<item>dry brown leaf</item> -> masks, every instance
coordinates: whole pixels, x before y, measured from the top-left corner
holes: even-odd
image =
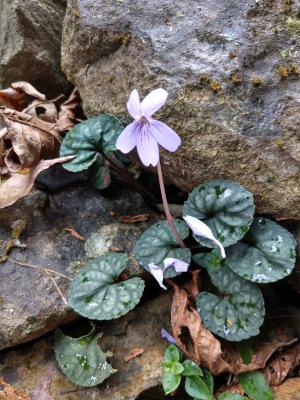
[[[140,215],[128,216],[121,216],[119,217],[119,221],[125,223],[134,223],[146,221],[149,219],[150,215],[151,214],[138,214]]]
[[[0,104],[6,106],[11,107],[18,111],[22,110],[26,104],[26,95],[36,98],[40,100],[45,100],[45,95],[37,91],[30,83],[22,81],[11,83],[11,87],[6,89],[0,90]]]
[[[237,394],[244,395],[245,392],[238,382],[237,383],[233,383],[229,384],[230,385],[225,384],[218,388],[217,392],[215,393],[218,398],[220,394],[224,392],[229,392],[233,394]]]
[[[48,370],[45,377],[44,382],[42,382],[40,386],[34,390],[31,394],[31,400],[51,400],[51,397],[49,392],[52,381],[53,374],[54,372],[54,368],[52,365]]]
[[[278,387],[271,388],[273,389],[274,397],[275,395],[274,400],[299,400],[300,398],[300,378],[296,377],[298,378],[293,378],[289,379],[283,383],[283,384]]]
[[[13,204],[19,199],[27,195],[31,189],[34,183],[35,179],[39,173],[51,167],[52,165],[65,162],[73,158],[73,156],[66,157],[58,158],[50,160],[41,160],[34,168],[20,171],[21,172],[12,173],[10,177],[0,185],[0,208],[3,208]]]
[[[0,395],[0,399],[3,400],[30,400],[30,398],[25,394],[14,388],[3,380],[3,378],[0,378],[0,388],[1,386]]]
[[[60,111],[59,111],[57,124],[60,132],[64,132],[69,130],[73,128],[76,119],[76,115],[75,113],[76,109],[80,104],[80,99],[79,92],[76,87],[74,89],[67,100],[60,106]]]
[[[297,345],[288,350],[283,351],[276,355],[274,357],[268,364],[266,368],[264,369],[264,373],[268,381],[271,386],[276,386],[280,385],[283,380],[287,378],[294,370],[300,366],[300,344]]]
[[[144,351],[144,349],[142,348],[134,348],[136,349],[132,349],[128,355],[124,357],[124,360],[126,363],[142,354]]]
[[[49,101],[45,101],[43,102],[38,100],[34,100],[27,108],[22,111],[22,112],[33,116],[47,122],[56,123],[58,117],[58,113],[57,108],[54,102]]]
[[[65,228],[64,230],[70,233],[73,237],[82,241],[85,241],[85,237],[78,233],[75,229],[71,228]]]

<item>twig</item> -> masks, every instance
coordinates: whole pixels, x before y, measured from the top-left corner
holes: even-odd
[[[52,269],[47,268],[38,266],[31,264],[18,261],[13,259],[9,257],[7,257],[7,260],[18,265],[25,267],[27,267],[40,270],[42,271],[46,271],[57,275],[62,277],[68,280],[72,281],[72,279],[65,275]]]
[[[51,276],[50,272],[45,269],[44,271],[48,276],[49,277],[56,288],[62,299],[67,306],[68,304],[68,303],[61,291],[54,278]]]

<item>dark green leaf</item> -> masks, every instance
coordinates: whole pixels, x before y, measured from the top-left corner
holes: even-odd
[[[193,361],[191,360],[186,360],[183,362],[184,370],[183,375],[186,376],[203,376],[201,368]]]
[[[176,361],[178,362],[181,360],[182,356],[180,351],[177,347],[176,345],[172,344],[166,348],[164,355],[164,361],[168,362],[172,362]]]
[[[220,298],[214,294],[206,292],[201,292],[196,299],[197,309],[201,316],[203,322],[208,329],[217,335],[229,341],[240,341],[259,334],[259,328],[262,324],[264,319],[264,301],[260,289],[254,284],[242,278],[227,267],[226,259],[218,265],[211,263],[207,260],[205,261],[208,267],[207,270],[214,285],[216,286],[222,297]]]
[[[202,378],[209,390],[211,394],[213,394],[214,388],[214,378],[213,376],[208,369],[204,368],[202,369],[203,375],[203,377]]]
[[[295,265],[296,253],[296,242],[292,234],[278,224],[266,218],[255,218],[248,235],[248,241],[252,244],[239,243],[228,248],[226,252],[227,258],[227,265],[235,272],[244,278],[253,282],[262,283],[274,282],[283,278],[290,274]]]
[[[181,376],[179,375],[168,374],[164,374],[162,377],[162,383],[165,394],[167,395],[173,392],[177,389],[180,384],[181,380]]]
[[[110,253],[106,255],[98,257],[92,261],[75,276],[70,286],[68,302],[71,307],[80,314],[90,319],[103,320],[107,320],[120,317],[134,308],[139,302],[144,289],[144,281],[140,278],[135,277],[122,282],[116,282],[117,278],[126,266],[128,259],[125,254]]]
[[[61,157],[69,155],[77,155],[74,159],[64,165],[64,168],[70,171],[76,172],[84,170],[90,167],[96,160],[100,153],[108,154],[115,150],[116,150],[115,144],[117,138],[123,129],[122,123],[115,117],[108,115],[101,115],[82,122],[69,131],[63,140],[60,151]]]
[[[208,388],[203,380],[198,376],[189,376],[187,377],[186,378],[185,385],[185,389],[188,395],[189,395],[195,399],[204,400],[213,400],[213,398]]]
[[[98,156],[95,162],[90,166],[89,171],[89,179],[96,189],[100,190],[105,188],[108,187],[111,181],[110,171],[108,162],[104,160],[104,158]]]
[[[106,358],[111,356],[113,353],[103,353],[100,347],[98,346],[97,341],[101,334],[94,334],[93,332],[88,335],[75,339],[64,335],[61,330],[55,330],[55,352],[56,360],[60,368],[67,377],[74,383],[81,386],[89,387],[98,385],[106,379],[113,373],[116,372],[106,360]]]
[[[239,375],[239,382],[242,387],[248,396],[253,400],[273,400],[274,398],[272,391],[267,382],[263,374],[259,371],[255,371],[253,372],[249,372]]]
[[[236,343],[236,347],[239,354],[242,359],[244,364],[246,365],[250,364],[252,358],[253,352],[254,354],[253,345],[253,341],[250,337],[250,339],[246,340]]]
[[[189,215],[198,218],[208,225],[217,239],[226,247],[237,242],[243,237],[250,227],[253,217],[255,208],[252,194],[244,189],[239,183],[228,180],[214,180],[205,183],[197,187],[192,191],[184,205],[183,215]],[[196,240],[204,246],[209,247],[216,247],[216,245],[210,240],[195,236]]]
[[[178,242],[171,232],[167,221],[163,221],[155,224],[144,232],[138,241],[135,249],[136,257],[140,264],[149,272],[148,264],[153,263],[163,268],[163,262],[165,258],[176,258],[189,263],[191,259],[191,253],[189,249],[185,248],[184,249],[180,248]],[[174,220],[174,224],[180,237],[184,240],[189,234],[189,227],[182,221],[178,220]],[[174,268],[168,268],[163,275],[167,278],[178,275]]]

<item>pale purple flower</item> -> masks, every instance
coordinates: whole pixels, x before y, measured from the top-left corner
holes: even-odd
[[[211,230],[205,223],[198,219],[194,217],[190,216],[183,216],[183,218],[187,224],[188,224],[192,231],[193,231],[194,235],[206,238],[212,241],[219,247],[221,252],[222,258],[225,258],[226,256],[224,248],[220,242],[214,236]]]
[[[175,339],[168,331],[163,328],[161,330],[161,337],[165,339],[171,344],[176,344],[176,340]]]
[[[153,263],[148,264],[149,270],[149,271],[157,281],[162,288],[166,290],[167,290],[166,286],[163,283],[164,273],[168,268],[173,267],[174,267],[175,271],[179,273],[188,271],[189,264],[185,262],[178,259],[172,258],[167,258],[163,261],[164,267],[160,267],[158,266]]]
[[[136,146],[139,157],[145,166],[157,166],[159,159],[159,145],[171,152],[175,152],[181,143],[181,140],[175,131],[162,122],[152,119],[152,115],[157,111],[165,104],[168,94],[166,90],[160,88],[152,91],[140,103],[139,94],[135,88],[131,93],[127,105],[128,112],[133,117],[135,121],[127,126],[121,133],[116,142],[116,148],[125,154],[131,152]]]

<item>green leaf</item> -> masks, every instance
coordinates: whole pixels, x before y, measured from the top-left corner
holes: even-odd
[[[164,374],[162,377],[162,383],[165,394],[167,395],[173,392],[177,389],[180,384],[181,380],[181,376],[179,375],[168,374]]]
[[[181,360],[182,356],[181,352],[180,351],[177,347],[176,345],[172,344],[166,348],[164,355],[164,361],[168,362],[172,362],[176,361],[178,362]]]
[[[213,400],[213,398],[210,392],[210,391],[203,380],[198,376],[190,376],[186,377],[185,385],[185,389],[186,393],[195,399],[204,400]]]
[[[70,286],[68,301],[70,306],[81,315],[90,319],[103,320],[108,320],[118,318],[133,309],[139,302],[144,289],[144,281],[140,278],[135,277],[122,282],[115,282],[127,264],[128,258],[125,254],[109,253],[109,254],[98,257],[92,261],[75,276]]]
[[[98,385],[108,378],[112,373],[116,372],[105,359],[113,354],[111,353],[104,354],[99,346],[98,347],[97,341],[102,334],[95,335],[93,331],[89,334],[80,338],[72,338],[63,334],[61,330],[57,329],[55,332],[55,356],[59,367],[66,376],[74,383],[81,386],[89,387]]]
[[[242,278],[227,267],[226,259],[218,265],[211,264],[206,260],[208,266],[207,270],[213,283],[223,297],[220,298],[214,294],[206,292],[201,292],[196,299],[197,309],[206,327],[215,334],[229,341],[240,341],[259,334],[259,328],[263,322],[265,313],[263,296],[259,288],[254,284]]]
[[[213,180],[205,183],[197,187],[193,190],[184,204],[183,215],[189,215],[198,218],[208,225],[217,239],[221,242],[224,247],[231,245],[239,241],[243,237],[250,227],[253,217],[255,208],[252,194],[244,189],[239,183],[228,180]],[[195,239],[204,246],[213,248],[217,246],[212,241],[196,236]]]
[[[223,392],[218,398],[218,400],[248,400],[248,397],[242,396],[238,394],[234,394],[229,392]]]
[[[191,259],[191,253],[189,249],[185,248],[184,249],[180,248],[178,243],[169,228],[167,220],[162,222],[159,222],[153,225],[143,233],[137,243],[135,250],[135,255],[140,264],[149,272],[148,264],[153,263],[163,268],[163,262],[165,258],[176,258],[189,263]],[[174,224],[180,237],[184,240],[189,234],[189,228],[182,220],[174,220]],[[164,277],[168,278],[178,275],[174,268],[169,268],[164,272]]]
[[[244,278],[253,282],[262,283],[267,283],[274,282],[283,278],[290,274],[294,268],[296,257],[296,242],[292,234],[278,224],[266,218],[255,218],[253,223],[247,236],[248,240],[251,244],[239,243],[228,248],[226,252],[227,258],[227,265],[235,272]]]
[[[267,382],[263,374],[259,371],[252,372],[247,372],[243,374],[239,375],[239,382],[242,387],[248,396],[253,400],[273,400],[274,398],[272,391]]]
[[[253,347],[253,341],[250,337],[250,339],[246,340],[236,343],[236,347],[239,354],[242,359],[244,364],[246,365],[250,364],[254,352]]]
[[[213,394],[214,388],[214,378],[213,376],[208,369],[204,368],[203,369],[203,376],[202,378],[209,390],[211,394]]]
[[[202,376],[203,374],[201,369],[194,361],[190,360],[186,360],[183,362],[184,370],[183,375],[186,376]]]
[[[123,125],[120,120],[110,115],[106,115],[104,114],[87,120],[77,125],[67,133],[62,143],[60,150],[61,157],[69,155],[77,155],[74,159],[69,162],[64,164],[64,168],[70,171],[76,172],[84,170],[90,167],[96,160],[100,153],[108,154],[115,150],[116,150],[115,144],[117,138],[123,129]]]
[[[89,168],[89,179],[90,181],[96,189],[100,190],[105,188],[109,186],[111,182],[111,178],[110,173],[109,164],[103,157],[99,156],[98,156],[96,160]]]

